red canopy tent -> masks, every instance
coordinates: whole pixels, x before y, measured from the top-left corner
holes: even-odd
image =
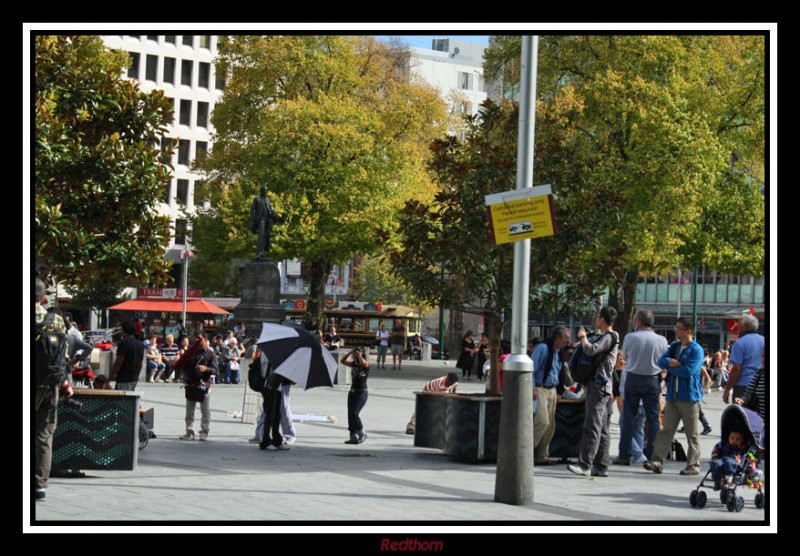
[[[151,298],[136,298],[108,308],[109,310],[142,311],[181,313],[183,309],[183,302],[179,299]],[[186,301],[186,312],[194,314],[228,314],[229,312],[211,303],[201,299],[191,299]]]

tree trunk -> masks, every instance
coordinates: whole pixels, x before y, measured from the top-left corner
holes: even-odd
[[[497,311],[485,314],[485,320],[487,323],[487,335],[489,336],[491,348],[490,353],[490,361],[491,368],[489,393],[492,395],[500,395],[499,378],[499,374],[500,364],[498,360],[500,355],[500,338],[502,331],[502,314]]]
[[[323,311],[325,304],[325,286],[333,266],[330,261],[314,261],[310,263],[310,272],[308,288],[308,304],[307,311],[309,320],[313,317],[317,317],[317,322],[320,323],[320,333],[324,335],[323,322]]]
[[[616,309],[618,313],[614,328],[620,335],[620,341],[622,341],[627,333],[632,329],[633,319],[636,309],[636,297],[638,282],[638,271],[630,271],[625,274],[623,281],[615,286],[609,296],[609,305]]]

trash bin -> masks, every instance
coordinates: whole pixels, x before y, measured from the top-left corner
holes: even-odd
[[[430,361],[432,358],[432,344],[426,342],[422,342],[421,360],[426,361]]]

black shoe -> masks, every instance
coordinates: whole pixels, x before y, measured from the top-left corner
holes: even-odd
[[[357,438],[352,438],[347,440],[343,443],[348,444],[357,444],[359,443],[359,439]]]
[[[711,433],[712,432],[712,428],[710,426],[705,428],[704,429],[700,434],[705,435],[707,435]]]
[[[359,443],[363,443],[366,440],[367,436],[367,434],[365,433],[358,438],[356,443],[361,444]]]
[[[268,449],[267,448],[267,446],[271,445],[271,442],[268,440],[263,440],[259,442],[259,449],[264,450]]]
[[[596,467],[593,466],[591,469],[590,475],[594,477],[607,477],[608,473],[607,469],[603,469]]]

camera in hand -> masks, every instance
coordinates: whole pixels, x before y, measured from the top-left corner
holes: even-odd
[[[82,402],[72,397],[61,397],[59,401],[61,405],[71,409],[78,410],[82,407]]]

